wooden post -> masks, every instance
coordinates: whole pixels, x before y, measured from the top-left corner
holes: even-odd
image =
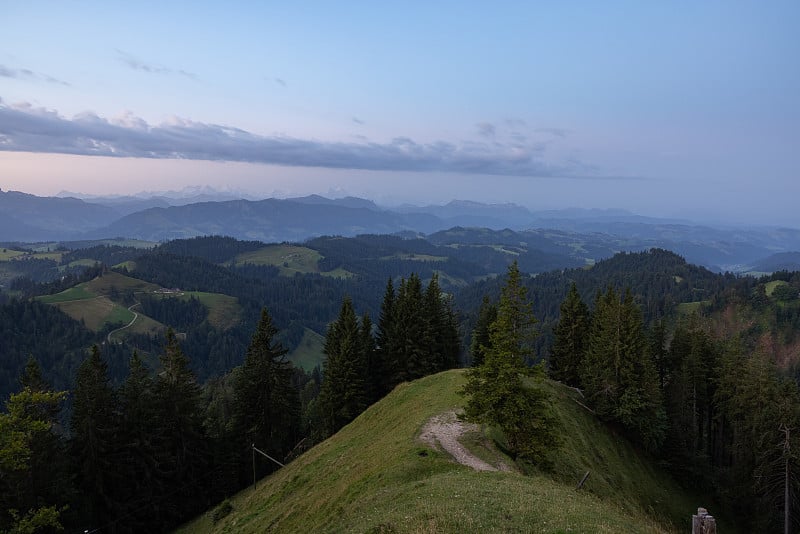
[[[590,471],[587,471],[580,481],[576,488],[574,489],[578,490],[581,489],[583,485],[584,485],[590,474]]]
[[[692,534],[716,534],[716,523],[714,517],[708,514],[707,510],[703,508],[698,508],[697,514],[692,516]]]

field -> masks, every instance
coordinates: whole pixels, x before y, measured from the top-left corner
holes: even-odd
[[[776,288],[783,285],[788,285],[787,281],[779,280],[776,280],[765,283],[765,292],[767,296],[771,297]]]
[[[554,458],[555,470],[523,476],[515,472],[476,472],[451,460],[450,456],[419,441],[420,430],[429,418],[464,404],[457,392],[464,382],[463,371],[449,371],[399,386],[335,435],[259,483],[255,491],[249,488],[232,497],[233,513],[213,524],[209,512],[186,525],[179,532],[362,532],[366,533],[433,532],[531,532],[552,533],[579,532],[683,532],[697,506],[714,507],[706,500],[690,498],[631,445],[613,434],[573,400],[577,392],[557,384],[548,385],[557,396],[554,409],[562,422],[562,446]],[[576,492],[576,483],[588,469],[590,476],[584,488]],[[480,439],[471,439],[471,447],[480,446]]]
[[[688,316],[694,313],[699,313],[703,306],[710,304],[710,301],[697,301],[693,302],[689,302],[681,303],[677,305],[677,312],[679,316]]]
[[[200,292],[184,292],[181,297],[186,300],[192,297],[196,298],[204,305],[208,308],[209,312],[208,320],[211,325],[217,328],[224,330],[228,329],[236,325],[241,319],[241,309],[236,298],[224,294]]]
[[[235,265],[239,266],[247,263],[257,265],[271,265],[279,268],[281,276],[292,276],[296,273],[314,273],[338,278],[352,276],[352,274],[339,268],[329,272],[320,272],[318,263],[323,258],[320,253],[310,248],[293,245],[278,244],[280,245],[271,245],[254,251],[241,254],[236,257],[234,261]]]
[[[73,301],[78,301],[96,298],[98,295],[88,290],[85,283],[79,285],[56,294],[37,297],[37,299],[44,303],[51,304]]]
[[[95,294],[106,295],[111,295],[115,293],[123,293],[127,291],[138,292],[152,292],[160,289],[160,286],[114,272],[109,272],[86,283],[87,289]]]
[[[26,252],[15,250],[4,248],[0,250],[0,261],[7,261],[22,255]]]
[[[308,372],[312,371],[317,364],[322,368],[323,358],[324,336],[306,328],[302,339],[294,351],[288,354],[288,358],[295,366],[299,367]]]
[[[134,313],[122,306],[113,302],[109,298],[102,296],[92,298],[79,300],[55,302],[55,304],[64,312],[75,320],[83,321],[90,330],[97,331],[101,330],[106,324],[111,324],[120,323],[124,325],[129,323],[134,317]]]
[[[162,287],[114,272],[108,272],[102,276],[81,284],[57,294],[38,297],[41,302],[57,305],[66,313],[78,321],[83,320],[88,328],[96,331],[101,329],[107,324],[121,323],[127,326],[136,316],[136,320],[125,332],[150,334],[163,330],[166,326],[140,313],[135,313],[117,302],[127,293],[133,293],[134,298],[142,294],[167,297],[174,296],[185,299],[196,298],[209,309],[209,322],[216,328],[227,329],[237,324],[241,319],[241,311],[237,299],[227,295],[203,292],[157,293]]]

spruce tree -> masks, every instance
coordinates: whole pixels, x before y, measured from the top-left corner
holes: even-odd
[[[66,397],[66,392],[55,392],[42,380],[38,364],[31,356],[20,380],[23,386],[20,392],[11,395],[5,406],[5,413],[0,413],[0,504],[0,531],[25,532],[25,524],[38,524],[43,529],[61,530],[62,513],[74,495],[67,460],[66,448],[61,438],[54,432],[60,405]]]
[[[713,432],[715,413],[713,401],[719,357],[719,351],[717,345],[701,326],[699,319],[696,315],[679,323],[674,332],[669,349],[663,357],[665,385],[664,389],[665,405],[668,421],[668,431],[663,450],[672,472],[682,480],[695,485],[707,478],[705,474],[711,470],[710,460],[713,454]],[[708,490],[712,488],[697,487],[702,490]]]
[[[129,373],[118,392],[122,421],[120,436],[121,447],[117,458],[121,477],[125,482],[121,499],[124,504],[120,514],[125,519],[119,526],[124,531],[143,531],[157,527],[145,506],[152,501],[154,495],[163,495],[166,491],[165,487],[168,482],[157,463],[159,442],[161,438],[154,421],[157,411],[155,403],[154,384],[149,370],[135,350],[129,362]]]
[[[373,335],[373,324],[368,313],[365,312],[361,318],[360,327],[361,349],[364,356],[365,364],[365,391],[369,405],[379,400],[379,385],[381,378],[380,373],[379,362],[376,349],[376,341]]]
[[[430,360],[428,351],[424,341],[425,334],[423,293],[421,280],[416,273],[412,273],[407,280],[401,280],[393,313],[395,328],[394,333],[392,361],[395,374],[393,380],[393,386],[402,382],[416,379],[428,375],[435,367]]]
[[[377,329],[376,350],[376,356],[373,373],[377,389],[376,397],[381,398],[391,391],[395,385],[394,378],[396,374],[394,354],[394,345],[396,338],[395,304],[396,296],[392,279],[388,278],[386,288],[381,307]]]
[[[428,374],[456,367],[458,362],[460,343],[454,315],[449,300],[445,298],[439,285],[438,274],[434,273],[425,291],[423,298],[423,308],[419,317],[423,324],[422,350],[428,363]]]
[[[99,348],[95,345],[88,356],[79,367],[73,392],[72,414],[70,421],[72,453],[77,465],[77,483],[84,500],[83,504],[85,519],[89,524],[98,527],[109,521],[114,515],[118,486],[120,481],[118,469],[114,462],[118,444],[119,416],[116,394],[109,382],[107,365],[101,356]]]
[[[581,383],[580,377],[586,346],[589,324],[589,315],[588,308],[579,295],[576,284],[573,282],[567,296],[560,306],[560,318],[554,332],[555,338],[551,353],[550,370],[551,374],[554,378],[574,387],[580,387]]]
[[[358,416],[368,405],[368,399],[366,383],[367,375],[367,364],[364,352],[364,341],[350,297],[344,299],[337,320],[329,326],[325,342],[324,351],[326,358],[319,400],[321,413],[326,435],[331,435]]]
[[[193,485],[206,474],[208,452],[202,424],[201,391],[194,374],[189,367],[189,359],[184,353],[174,332],[170,328],[166,335],[166,343],[160,358],[161,367],[154,384],[154,392],[156,411],[154,418],[155,429],[160,438],[157,455],[159,468],[170,483],[164,488],[167,495],[161,496],[157,510],[160,515],[159,520],[164,527],[174,525],[182,518],[199,511],[207,506],[206,496]]]
[[[641,313],[635,304],[629,289],[622,300],[610,286],[605,294],[598,294],[592,316],[588,346],[581,374],[581,379],[587,399],[601,419],[620,422],[631,434],[633,438],[651,450],[657,449],[664,440],[666,428],[666,417],[656,369],[647,351],[647,344],[642,325]]]
[[[497,307],[490,301],[488,296],[484,296],[480,307],[477,321],[472,333],[470,348],[471,362],[471,366],[476,367],[481,366],[485,359],[485,352],[491,348],[490,339],[490,326],[497,318]]]
[[[465,408],[465,417],[472,421],[496,426],[502,431],[506,441],[506,446],[520,458],[540,464],[547,463],[548,452],[557,444],[555,432],[555,420],[550,411],[551,400],[549,394],[539,386],[544,377],[544,370],[541,364],[531,367],[526,364],[532,359],[532,343],[535,337],[534,326],[536,322],[527,297],[527,289],[522,283],[518,267],[515,261],[509,268],[505,284],[502,289],[496,320],[490,326],[490,345],[485,352],[484,362],[479,367],[472,367],[467,373],[467,383],[462,391],[468,396]]]
[[[271,455],[283,459],[299,439],[300,419],[300,402],[298,392],[292,383],[293,366],[285,357],[287,351],[275,338],[278,331],[265,307],[261,313],[260,319],[247,350],[244,363],[235,375],[233,412],[236,428],[246,442],[247,449],[252,444]]]

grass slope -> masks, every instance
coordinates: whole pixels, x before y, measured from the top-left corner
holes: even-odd
[[[530,476],[500,472],[477,472],[453,462],[446,454],[429,449],[416,438],[428,418],[464,404],[457,392],[464,382],[464,371],[449,371],[398,386],[394,391],[336,434],[261,482],[257,490],[246,489],[232,499],[233,512],[213,525],[209,513],[184,526],[179,532],[387,532],[660,532],[685,531],[692,512],[700,503],[685,498],[672,480],[651,466],[623,440],[617,438],[571,399],[576,393],[558,384],[549,385],[556,393],[556,410],[562,422],[564,444],[556,456],[555,474],[534,473]],[[584,490],[575,491],[576,481],[587,469],[593,471]]]
[[[209,311],[208,321],[211,325],[222,330],[227,330],[238,324],[241,319],[241,309],[236,298],[225,294],[203,292],[197,291],[190,291],[182,294],[180,298],[187,300],[193,297],[198,299]]]
[[[94,331],[99,331],[107,324],[128,324],[133,320],[134,314],[126,308],[115,303],[105,296],[97,296],[97,297],[79,300],[72,300],[59,302],[55,303],[62,311],[74,319],[85,323],[86,327]]]
[[[162,289],[160,286],[114,272],[109,272],[88,282],[80,284],[57,294],[38,297],[42,302],[57,305],[66,313],[78,321],[83,320],[88,328],[97,331],[101,329],[107,324],[129,324],[134,318],[134,312],[114,301],[128,291],[133,292],[134,296],[144,294],[167,297],[177,295],[173,293],[164,294],[156,292]],[[181,292],[176,296],[183,299],[196,298],[209,309],[209,321],[212,326],[224,330],[235,326],[241,319],[241,309],[236,298],[222,294],[202,292]],[[123,333],[143,333],[152,334],[165,330],[166,326],[134,309],[138,315],[135,322]]]
[[[288,354],[288,359],[296,366],[301,368],[306,371],[311,372],[317,365],[321,368],[324,360],[323,352],[325,337],[317,333],[310,329],[306,328],[303,337],[298,345],[292,352]]]
[[[275,244],[256,250],[238,255],[234,261],[235,265],[240,266],[245,264],[264,265],[270,265],[278,268],[282,276],[293,276],[297,273],[307,274],[312,273],[339,278],[351,277],[352,274],[341,268],[326,272],[319,271],[319,261],[324,257],[317,251],[306,247],[284,244]]]

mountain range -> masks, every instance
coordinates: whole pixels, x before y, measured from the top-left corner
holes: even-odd
[[[546,237],[558,244],[585,250],[587,259],[598,260],[616,251],[657,247],[672,250],[692,262],[720,271],[770,271],[769,266],[782,265],[781,258],[771,262],[770,256],[800,251],[800,229],[772,227],[728,227],[703,225],[684,220],[644,217],[624,210],[576,209],[533,211],[515,204],[488,204],[457,199],[443,205],[384,207],[364,198],[350,197],[332,199],[317,195],[293,198],[244,199],[241,194],[203,189],[191,189],[183,192],[155,193],[151,195],[76,198],[66,191],[55,197],[41,197],[17,191],[0,191],[0,242],[53,242],[124,237],[157,242],[203,235],[225,235],[241,239],[269,242],[301,242],[320,235],[352,236],[365,233],[378,234],[426,235],[455,227],[503,229]]]

